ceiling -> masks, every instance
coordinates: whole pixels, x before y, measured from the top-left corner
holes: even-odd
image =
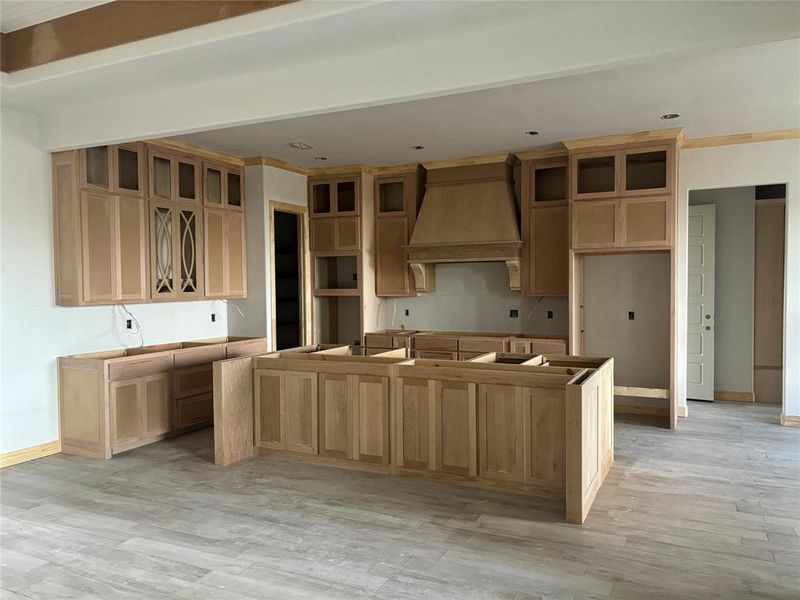
[[[546,149],[565,139],[669,127],[685,127],[687,138],[800,127],[800,39],[706,53],[702,55],[467,93],[214,130],[177,137],[183,141],[242,156],[269,156],[305,166],[331,166],[354,163],[389,165],[529,149]],[[306,151],[290,148],[289,142],[302,141],[314,147]],[[668,121],[659,119],[663,113],[680,113],[680,118]],[[523,134],[530,129],[540,133],[534,137]],[[424,145],[423,151],[411,150],[414,145]],[[326,161],[314,160],[323,155]]]
[[[0,32],[7,33],[103,4],[112,0],[0,0]]]

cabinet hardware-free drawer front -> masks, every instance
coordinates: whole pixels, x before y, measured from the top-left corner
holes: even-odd
[[[462,352],[476,352],[480,353],[493,352],[501,352],[505,351],[505,338],[490,339],[482,338],[475,338],[466,337],[462,338],[459,338],[459,344],[458,349]]]
[[[458,359],[458,352],[437,351],[423,350],[422,351],[418,350],[414,352],[415,358],[426,359],[433,359],[456,360]]]
[[[191,396],[211,392],[213,388],[213,364],[204,364],[173,370],[174,379],[173,390],[174,397],[179,398]]]
[[[564,340],[550,339],[534,339],[532,342],[532,354],[566,354],[566,343]]]
[[[165,353],[165,354],[153,357],[138,359],[134,361],[129,361],[111,362],[109,365],[109,380],[115,380],[133,378],[154,374],[170,370],[173,365],[173,358],[171,353]]]
[[[393,336],[381,334],[365,334],[365,345],[371,348],[384,348],[389,349],[393,348]]]
[[[226,358],[236,358],[267,353],[266,339],[254,340],[255,341],[229,343],[226,347]]]
[[[458,337],[446,337],[421,335],[414,338],[414,347],[418,350],[427,350],[447,352],[458,352]]]
[[[176,351],[174,355],[175,369],[190,366],[210,363],[217,360],[222,360],[225,356],[225,349],[223,344],[216,344],[205,347],[202,346],[184,350]]]
[[[176,429],[179,429],[200,424],[213,422],[213,398],[210,394],[194,397],[177,399],[175,406],[176,410]]]

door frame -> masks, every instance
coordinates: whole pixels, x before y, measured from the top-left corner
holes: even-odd
[[[311,343],[313,331],[313,315],[311,293],[311,276],[309,242],[308,211],[306,206],[269,199],[268,220],[270,271],[270,329],[271,333],[269,348],[271,352],[276,350],[277,325],[276,320],[276,296],[274,234],[275,212],[285,212],[294,214],[298,216],[298,226],[300,230],[298,234],[299,250],[299,279],[301,284],[300,303],[300,320],[301,324],[300,345],[307,345]]]

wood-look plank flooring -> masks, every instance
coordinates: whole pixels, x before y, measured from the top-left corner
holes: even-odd
[[[560,506],[548,501],[449,486],[436,483],[256,457],[224,470],[211,464],[212,431],[206,430],[144,447],[103,462],[58,454],[0,471],[0,549],[2,598],[150,599],[159,598],[232,600],[237,599],[470,598],[587,600],[594,599],[719,599],[760,598],[797,599],[800,593],[800,430],[778,426],[779,409],[773,406],[690,403],[690,416],[674,434],[641,417],[618,417],[616,428],[616,461],[584,526],[565,525]]]

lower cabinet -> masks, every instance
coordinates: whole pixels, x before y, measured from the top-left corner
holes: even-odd
[[[341,458],[350,458],[352,451],[352,415],[349,387],[349,380],[347,374],[334,374],[324,373],[320,375],[319,388],[319,454]]]
[[[170,382],[168,373],[161,373],[141,377],[110,382],[109,386],[111,446],[114,453],[137,445],[154,437],[168,433],[171,429],[170,408]]]
[[[277,371],[257,370],[255,385],[255,399],[256,445],[260,447],[318,454],[317,418],[318,412],[317,387],[317,374],[308,372]]]
[[[475,385],[463,382],[405,378],[398,384],[397,405],[397,464],[406,468],[427,470],[467,476],[478,475],[477,466],[476,429],[477,423]]]
[[[525,398],[525,389],[519,386],[498,384],[478,384],[478,418],[479,444],[479,471],[482,478],[504,481],[523,482],[524,478]]]
[[[204,395],[184,398],[180,398],[175,401],[175,429],[182,429],[192,427],[199,427],[213,424],[213,398],[212,394],[206,394]]]

